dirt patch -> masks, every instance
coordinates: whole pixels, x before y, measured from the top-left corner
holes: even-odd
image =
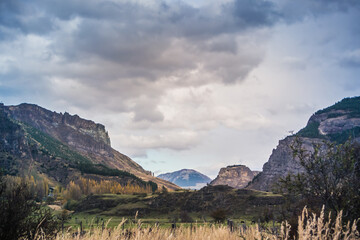
[[[49,205],[47,206],[56,211],[58,211],[62,209],[61,206],[57,205]]]

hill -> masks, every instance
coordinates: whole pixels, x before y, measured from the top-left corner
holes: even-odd
[[[225,168],[221,168],[218,175],[210,184],[214,186],[217,185],[227,185],[238,189],[245,188],[248,184],[259,172],[257,171],[252,171],[247,167],[244,165],[232,165],[234,166],[229,166]]]
[[[302,142],[305,149],[309,150],[313,149],[313,144],[323,144],[323,141],[330,141],[340,144],[351,138],[355,141],[360,141],[360,97],[355,97],[351,98],[346,98],[339,102],[329,107],[318,111],[311,116],[306,126],[297,133],[295,135],[289,136],[279,142],[278,146],[273,151],[268,161],[264,164],[262,172],[249,184],[249,188],[266,191],[271,191],[274,185],[280,177],[284,177],[290,173],[293,174],[297,174],[303,170],[296,158],[294,160],[291,146],[294,142],[295,138],[299,138]]]
[[[165,186],[170,189],[177,189],[177,186],[164,180],[153,177],[150,172],[146,171],[138,164],[125,155],[113,149],[111,146],[109,137],[103,125],[95,123],[92,121],[83,119],[76,115],[73,116],[67,113],[59,113],[53,112],[33,104],[21,104],[17,106],[7,106],[0,104],[0,167],[4,169],[6,174],[19,175],[32,175],[38,178],[46,178],[53,185],[60,184],[64,185],[70,181],[76,179],[81,175],[91,178],[99,178],[106,179],[110,177],[116,177],[117,181],[122,183],[133,182],[142,185],[153,182],[161,186]]]
[[[194,189],[198,189],[205,185],[211,181],[211,179],[205,175],[195,170],[189,169],[183,169],[178,171],[157,175],[159,176],[157,177],[171,182],[181,187]]]

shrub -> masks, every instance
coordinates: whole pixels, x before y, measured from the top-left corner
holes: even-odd
[[[46,204],[48,204],[49,205],[54,203],[55,199],[54,198],[49,196],[49,197],[46,198]]]
[[[219,223],[224,222],[227,216],[227,211],[224,209],[217,209],[213,211],[210,214],[210,215],[214,220],[215,222]]]
[[[280,179],[277,187],[284,196],[286,201],[283,207],[284,209],[282,213],[284,219],[288,220],[294,228],[290,231],[292,236],[296,233],[297,217],[304,206],[311,206],[309,210],[313,213],[320,213],[323,204],[326,210],[333,213],[341,211],[344,213],[345,222],[355,220],[360,216],[360,146],[357,142],[348,141],[344,144],[336,145],[335,143],[325,142],[320,145],[314,145],[312,151],[305,150],[300,139],[296,139],[293,148],[294,157],[297,157],[304,171],[296,175],[289,175]]]
[[[187,223],[190,222],[194,222],[193,218],[187,213],[189,212],[183,211],[180,213],[180,218],[181,222]]]
[[[75,210],[79,203],[79,202],[75,200],[70,199],[64,204],[63,208],[64,206],[64,209],[71,211]]]
[[[168,193],[168,189],[164,186],[162,186],[161,193],[163,194],[167,194]]]

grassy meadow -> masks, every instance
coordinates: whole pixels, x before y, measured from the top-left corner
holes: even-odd
[[[202,239],[206,240],[245,239],[253,240],[264,239],[280,239],[284,240],[289,239],[294,239],[293,233],[297,234],[295,238],[300,240],[311,239],[323,240],[342,239],[351,240],[360,238],[356,225],[359,222],[345,223],[342,220],[342,213],[340,212],[335,219],[331,220],[330,215],[325,217],[324,210],[317,216],[313,213],[311,213],[305,208],[300,216],[298,216],[298,226],[292,226],[287,222],[272,221],[264,222],[255,222],[251,219],[258,217],[258,209],[253,211],[247,210],[248,215],[244,215],[234,212],[227,215],[232,222],[232,228],[227,221],[219,223],[214,222],[210,215],[206,215],[198,212],[189,212],[192,222],[182,222],[180,218],[176,218],[176,228],[173,227],[174,217],[179,216],[181,209],[176,207],[175,210],[165,214],[157,211],[151,211],[139,217],[141,211],[148,208],[148,200],[152,201],[160,194],[137,195],[129,194],[105,194],[97,196],[100,201],[105,201],[106,204],[112,201],[119,201],[118,205],[106,209],[88,208],[84,211],[76,211],[71,213],[71,218],[65,223],[63,231],[56,236],[56,240],[70,240],[74,239],[93,240],[109,240],[122,239],[130,240],[153,239],[157,240],[168,239],[179,240]],[[137,211],[134,215],[125,216],[116,214],[123,211],[128,212]],[[263,197],[267,195],[270,197],[275,195],[270,193],[255,192],[256,195]],[[174,195],[179,197],[182,192],[165,193],[168,195]],[[44,239],[46,236],[39,234],[37,239]],[[83,204],[91,204],[85,200]],[[183,191],[184,194],[189,191]]]
[[[216,208],[212,202],[218,198],[224,201],[223,207],[225,216],[223,220],[230,219],[237,225],[242,224],[250,225],[252,223],[262,221],[262,225],[266,225],[264,218],[264,213],[269,211],[266,199],[280,198],[280,196],[270,193],[255,191],[244,191],[239,194],[240,191],[233,189],[225,190],[220,196],[217,191],[206,197],[199,197],[199,192],[186,190],[165,193],[141,194],[109,194],[93,195],[83,199],[77,203],[70,215],[71,218],[65,223],[65,227],[79,228],[81,224],[83,229],[88,229],[95,226],[101,227],[108,222],[108,227],[113,228],[117,226],[121,223],[123,228],[129,228],[137,224],[137,219],[142,219],[142,226],[152,227],[156,225],[162,228],[170,227],[175,221],[178,226],[189,226],[191,221],[193,225],[202,226],[210,226],[214,224],[214,220],[211,214]],[[188,206],[185,202],[190,202],[190,205],[197,205],[200,209],[189,210]],[[275,205],[271,208],[275,209],[280,206]],[[205,198],[209,198],[208,202]],[[253,203],[249,202],[249,198]],[[275,223],[267,223],[272,225]],[[216,205],[221,206],[221,204]]]
[[[192,225],[182,225],[175,228],[168,227],[164,228],[153,226],[149,226],[139,220],[130,227],[125,227],[126,218],[121,221],[116,227],[110,227],[111,220],[110,219],[104,227],[93,226],[82,232],[79,229],[75,230],[70,228],[66,232],[58,234],[55,239],[58,240],[71,240],[75,239],[90,240],[119,240],[123,239],[130,240],[163,240],[167,239],[178,240],[188,240],[192,239],[207,240],[241,240],[239,239],[254,240],[264,239],[273,240],[280,240],[294,239],[290,237],[291,225],[284,221],[278,228],[274,229],[270,227],[262,227],[257,224],[245,227],[236,225],[232,228],[224,225],[200,225],[196,224]],[[297,239],[302,240],[314,239],[319,240],[338,240],[342,239],[347,240],[360,239],[359,233],[356,227],[356,222],[344,224],[342,221],[342,212],[339,213],[334,221],[325,217],[324,208],[318,217],[314,214],[309,214],[307,208],[304,208],[303,212],[298,218]],[[46,239],[46,236],[39,232],[35,239]]]

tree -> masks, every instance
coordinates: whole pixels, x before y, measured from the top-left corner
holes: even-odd
[[[1,178],[0,208],[0,239],[17,239],[24,235],[23,222],[31,213],[36,204],[31,193],[29,191],[26,185],[25,181],[23,181],[19,184],[15,184],[11,189],[8,184],[2,176]]]
[[[30,190],[24,178],[19,182],[15,181],[11,181],[11,179],[6,179],[2,176],[0,176],[0,239],[5,240],[13,240],[21,238],[32,239],[42,231],[45,238],[49,238],[55,235],[59,229],[58,222],[49,210],[36,203],[34,194]]]
[[[322,144],[314,144],[312,151],[304,150],[301,140],[297,139],[292,147],[294,157],[297,157],[304,170],[305,171],[296,175],[290,175],[279,180],[278,188],[287,198],[296,198],[306,204],[319,211],[323,204],[328,211],[336,212],[343,211],[343,216],[345,220],[354,220],[360,216],[360,144],[354,141],[349,140],[343,144],[337,145],[335,143],[325,142]]]
[[[182,222],[186,223],[191,222],[189,223],[194,222],[193,218],[190,216],[188,212],[184,211],[181,212],[179,217],[180,217],[181,222]]]
[[[168,193],[168,189],[164,186],[162,186],[161,194],[162,193],[163,194],[167,194]]]
[[[210,217],[212,217],[216,223],[219,223],[224,222],[227,216],[227,211],[224,209],[220,209],[222,208],[214,210],[210,213]]]
[[[66,199],[79,200],[82,196],[82,192],[80,187],[75,182],[71,181],[67,187],[66,194],[65,192],[66,198]]]

